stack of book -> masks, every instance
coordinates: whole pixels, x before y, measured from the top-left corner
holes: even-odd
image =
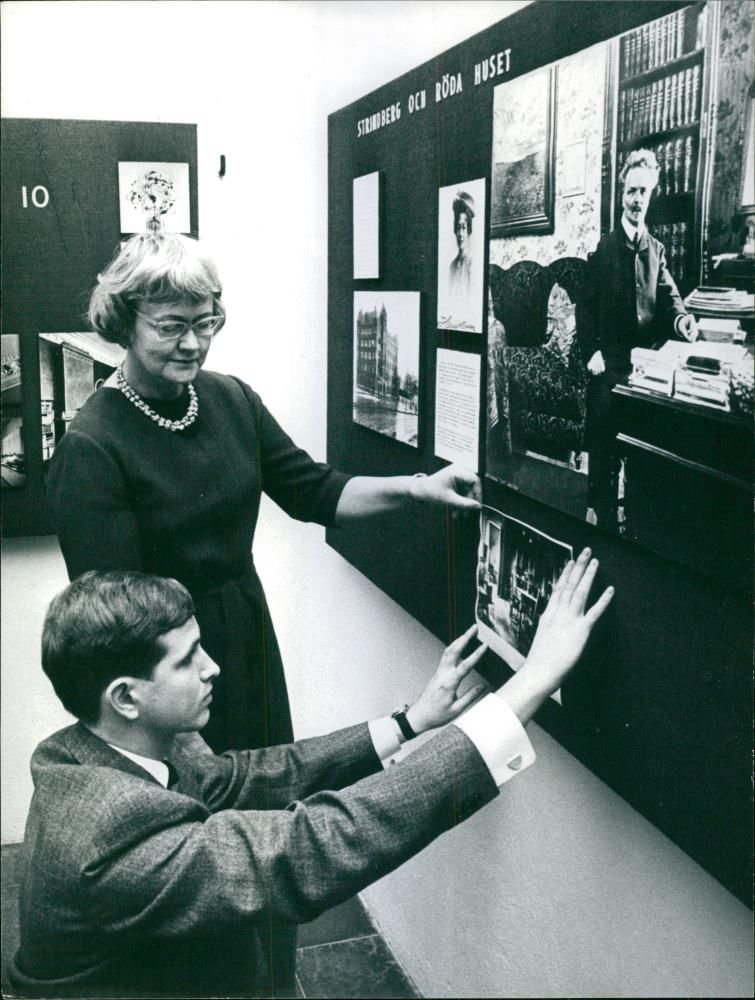
[[[661,355],[661,351],[641,348],[634,348],[631,352],[632,371],[628,379],[629,386],[648,390],[669,397],[673,395],[674,385],[674,375],[676,367],[676,358]]]
[[[740,290],[722,286],[700,286],[692,291],[685,300],[685,306],[691,311],[697,313],[718,315],[735,314],[739,316],[755,314],[755,295]]]
[[[706,342],[711,342],[737,344],[743,343],[745,339],[745,333],[738,319],[713,317],[701,317],[698,322],[699,339]]]
[[[698,404],[712,406],[721,410],[729,411],[729,390],[730,380],[728,374],[723,374],[720,367],[708,367],[703,363],[704,359],[691,356],[686,364],[682,365],[675,373],[674,382],[674,398]]]
[[[730,408],[729,398],[732,368],[743,361],[747,353],[744,347],[732,343],[718,342],[698,342],[693,344],[677,341],[669,341],[658,350],[636,348],[632,350],[631,357],[633,369],[628,381],[631,386],[700,405],[709,406],[727,412]]]

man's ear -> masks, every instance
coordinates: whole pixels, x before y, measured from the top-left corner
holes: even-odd
[[[117,678],[110,682],[103,695],[104,702],[117,714],[127,721],[134,721],[138,719],[139,715],[138,698],[134,697],[135,678],[124,676]]]

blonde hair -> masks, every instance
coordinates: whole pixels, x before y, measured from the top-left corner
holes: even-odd
[[[629,153],[621,169],[619,177],[622,188],[627,175],[630,170],[639,167],[647,168],[655,175],[654,186],[657,185],[660,171],[659,165],[654,152],[645,148],[634,150]]]
[[[91,328],[107,340],[128,347],[136,312],[143,301],[167,303],[186,298],[195,303],[211,295],[214,312],[225,320],[225,311],[222,301],[222,287],[216,265],[203,251],[197,240],[180,234],[142,233],[131,237],[119,248],[112,260],[98,278],[90,298],[88,317]]]

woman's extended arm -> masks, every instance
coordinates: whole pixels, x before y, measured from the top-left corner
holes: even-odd
[[[457,465],[451,465],[430,476],[409,476],[377,477],[357,476],[349,480],[343,489],[336,508],[336,526],[352,520],[399,509],[411,500],[441,505],[464,510],[478,510],[481,503],[481,487],[479,477],[473,472]]]

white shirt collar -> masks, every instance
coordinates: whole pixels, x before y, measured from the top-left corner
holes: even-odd
[[[644,229],[644,226],[638,227],[633,226],[626,218],[624,214],[621,215],[621,223],[625,233],[630,242],[634,244],[635,233],[638,237],[638,239],[642,237]]]
[[[125,749],[109,743],[108,745],[119,753],[128,758],[152,775],[163,787],[167,788],[169,783],[169,770],[166,763],[152,758],[148,758]]]

